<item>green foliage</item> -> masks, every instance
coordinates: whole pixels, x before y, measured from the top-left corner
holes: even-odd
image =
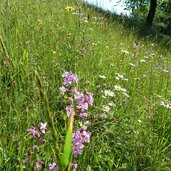
[[[62,154],[61,160],[63,169],[65,169],[68,165],[70,161],[71,154],[72,140],[72,131],[69,129],[67,132],[65,142],[63,156]]]
[[[170,36],[171,34],[171,26],[170,28],[171,23],[170,19],[171,13],[171,1],[169,0],[157,0],[157,5],[156,12],[154,20],[154,27],[157,31],[165,34]],[[132,9],[132,13],[133,15],[137,20],[138,21],[143,21],[145,24],[144,20],[145,21],[149,11],[149,7],[150,1],[148,0],[139,1],[131,0],[127,0],[127,4],[130,9]]]

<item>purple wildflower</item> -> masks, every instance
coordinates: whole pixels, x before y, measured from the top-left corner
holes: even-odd
[[[73,136],[73,143],[74,145],[78,145],[78,144],[82,143],[82,138],[81,140],[82,135],[81,135],[80,131],[76,131],[75,134],[74,132],[72,138]]]
[[[70,103],[68,106],[66,106],[67,115],[70,116],[76,107],[76,111],[77,115],[79,115],[81,119],[86,119],[87,117],[87,111],[89,106],[93,104],[93,94],[88,92],[87,91],[86,89],[84,93],[80,93],[77,88],[78,87],[69,86],[75,84],[78,82],[78,77],[70,71],[69,72],[65,72],[63,75],[63,80],[64,78],[63,86],[60,88],[61,94],[65,95],[64,94],[66,93],[68,97],[66,101]],[[87,127],[82,127],[81,129],[73,133],[72,142],[73,145],[73,149],[72,150],[75,157],[79,154],[82,154],[84,146],[84,143],[89,143],[90,139],[91,133],[86,131]],[[73,167],[74,171],[76,171],[77,165],[77,163],[73,163]],[[74,106],[75,101],[77,102],[76,106]],[[52,163],[49,167],[50,168],[52,167]],[[74,100],[73,98],[74,96]]]
[[[77,109],[79,109],[83,112],[87,110],[88,110],[89,105],[92,105],[93,101],[93,94],[91,93],[87,93],[85,94],[81,93],[77,94],[79,95],[75,95],[75,99],[77,99],[78,105],[77,104]]]
[[[89,143],[91,134],[90,132],[83,131],[82,134],[82,138],[83,142],[88,143]]]
[[[73,99],[74,98],[70,97],[68,98],[68,102],[73,103]]]
[[[38,130],[34,127],[32,125],[32,127],[27,129],[30,134],[35,138],[38,139],[36,138],[40,138],[40,134]]]
[[[52,171],[57,171],[58,169],[58,165],[54,162],[55,163],[50,163],[49,165],[49,169]]]
[[[77,88],[75,87],[76,88],[72,88],[71,91],[74,95],[78,95],[79,93]]]
[[[75,99],[79,102],[77,103],[80,103],[84,102],[84,94],[82,93],[78,93],[79,94],[75,95]]]
[[[81,104],[81,102],[77,105],[77,109],[79,109],[83,112],[87,110],[88,110],[88,103],[86,102],[82,102]]]
[[[80,130],[80,132],[86,131],[87,130],[87,126],[83,126]]]
[[[42,170],[44,166],[44,163],[41,161],[37,161],[36,164],[36,169],[38,170]]]
[[[41,170],[42,166],[39,162],[36,162],[36,168],[37,170]]]
[[[64,95],[64,94],[67,90],[63,85],[60,89],[61,94]]]
[[[86,119],[87,117],[87,113],[83,112],[85,113],[80,113],[80,118],[82,119]]]
[[[81,93],[75,96],[75,98],[76,98],[78,102],[77,109],[80,109],[82,112],[88,110],[88,104],[85,100],[85,98],[84,94]]]
[[[78,82],[78,78],[77,75],[73,74],[70,70],[70,72],[66,72],[63,74],[64,82],[64,86],[68,87],[70,85],[74,83],[77,83]]]
[[[93,94],[91,93],[86,93],[85,97],[86,101],[89,105],[92,105],[93,103]]]
[[[27,129],[27,130],[33,137],[33,138],[42,143],[46,142],[45,141],[45,139],[42,139],[41,134],[42,132],[37,129],[36,128],[32,126],[32,127]],[[39,129],[40,129],[40,128],[39,127]],[[43,129],[43,131],[44,131],[44,130]]]
[[[76,171],[77,167],[78,164],[75,162],[73,163],[71,163],[71,168],[72,166],[73,171]]]
[[[73,148],[73,153],[75,157],[79,154],[82,154],[84,146],[83,144],[77,144],[79,145],[75,145]]]
[[[73,145],[73,153],[75,157],[79,154],[82,154],[83,147],[84,147],[83,143],[89,143],[91,134],[89,133],[91,132],[86,132],[87,127],[83,126],[85,127],[83,127],[79,130],[74,133],[73,134],[73,143],[72,141]]]
[[[69,106],[67,106],[66,109],[68,117],[72,114],[73,110],[73,106],[71,105]]]

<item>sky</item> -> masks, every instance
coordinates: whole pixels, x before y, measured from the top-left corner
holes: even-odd
[[[120,0],[81,0],[88,3],[89,4],[94,5],[98,7],[103,9],[103,10],[112,12],[113,13],[120,14],[122,13],[124,15],[130,16],[130,11],[125,9],[126,8],[126,4],[123,1],[123,0],[118,1]]]

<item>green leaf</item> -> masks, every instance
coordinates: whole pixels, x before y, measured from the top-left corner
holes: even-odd
[[[62,164],[62,168],[64,169],[68,166],[70,158],[71,152],[72,138],[72,131],[69,127],[66,135],[66,136],[64,148],[64,150],[61,160]]]
[[[70,118],[67,132],[65,142],[63,155],[61,159],[62,166],[62,170],[64,170],[69,164],[70,157],[71,155],[72,139],[73,124],[74,122],[74,109],[72,113],[70,116]]]

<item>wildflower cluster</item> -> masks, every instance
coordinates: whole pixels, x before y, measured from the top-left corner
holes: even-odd
[[[55,163],[50,163],[49,166],[49,170],[52,171],[57,171],[59,169],[57,164],[54,162]],[[45,166],[44,167],[44,162],[42,161],[37,161],[36,164],[36,170],[42,170]]]
[[[121,75],[123,74],[116,73],[116,78],[115,76],[116,80],[129,81],[127,80],[129,79],[125,78],[125,74]]]
[[[101,107],[101,108],[103,112],[101,115],[102,118],[107,118],[113,115],[112,114],[111,108],[113,109],[115,105],[113,102],[114,102],[114,99],[115,95],[114,91],[113,91],[109,89],[105,89],[105,90],[100,91],[104,94],[102,94],[102,98],[105,99],[104,103]]]
[[[86,91],[83,93],[78,91],[77,87],[76,86],[78,82],[78,78],[77,75],[76,75],[71,72],[66,72],[62,75],[63,79],[63,85],[60,89],[61,94],[65,96],[65,102],[67,103],[66,110],[68,117],[75,115],[77,119],[81,119],[82,123],[86,123],[85,119],[87,118],[87,113],[88,109],[93,103],[93,94]],[[72,138],[72,145],[73,143],[72,149],[74,157],[78,157],[78,154],[82,154],[84,146],[85,143],[89,143],[90,139],[91,133],[87,131],[87,126],[83,126],[73,133]],[[38,142],[44,143],[46,142],[44,137],[47,129],[47,125],[48,124],[40,122],[37,126],[32,126],[26,130],[29,132],[33,139],[35,139],[37,143]],[[43,161],[39,160],[35,158],[34,157],[36,170],[42,170],[45,168],[45,164]],[[58,167],[58,164],[54,162],[48,164],[49,170],[54,171],[55,171],[59,170],[60,164]],[[23,161],[24,164],[29,162],[31,158],[33,160],[32,156],[30,156],[30,150],[29,150],[28,154],[27,154],[25,159]],[[31,149],[32,149],[37,152],[41,152],[38,145],[33,145],[33,147],[28,149]],[[77,163],[76,161],[70,164],[70,165],[73,170],[76,171],[77,167]]]
[[[102,113],[101,113],[100,117],[105,118],[113,117],[114,109],[117,105],[117,104],[119,105],[123,104],[122,105],[126,103],[129,97],[128,91],[124,88],[119,85],[115,85],[112,87],[108,87],[108,85],[103,82],[103,85],[106,85],[104,86],[99,85],[95,87],[98,89],[102,88],[101,89],[101,91],[98,90],[98,92],[101,92],[100,96],[102,97],[103,101],[103,105],[101,105],[101,110],[104,112]],[[122,74],[116,73],[116,75],[115,79],[119,81],[116,82],[128,81],[127,77],[126,79],[126,74]],[[104,80],[105,82],[106,76],[102,75],[101,75],[99,75],[99,78]]]
[[[39,123],[37,127],[31,126],[33,127],[28,128],[28,132],[32,135],[32,137],[38,141],[43,143],[44,141],[45,143],[45,139],[42,138],[43,134],[45,134],[45,132],[47,129],[47,124],[45,123],[41,123],[43,122]]]
[[[52,171],[57,171],[58,169],[58,165],[54,162],[49,164],[49,169]]]
[[[93,94],[89,92],[85,91],[84,93],[78,91],[76,85],[78,82],[78,77],[74,74],[71,72],[65,72],[63,75],[63,86],[60,88],[61,94],[67,96],[66,102],[70,104],[67,107],[66,105],[66,110],[68,117],[72,114],[73,110],[76,116],[80,116],[78,118],[85,121],[85,118],[86,120],[88,114],[87,113],[88,108],[93,104]],[[72,140],[73,145],[73,149],[72,149],[74,157],[76,157],[79,155],[77,154],[82,154],[84,146],[84,143],[89,143],[90,139],[91,133],[87,131],[87,127],[85,126],[83,126],[83,127],[73,133],[73,142]],[[77,166],[76,162],[75,164],[72,164],[74,170],[76,170]]]
[[[37,141],[43,143],[45,143],[45,139],[43,138],[45,133],[46,133],[47,127],[47,123],[41,123],[43,122],[39,123],[37,127],[33,126],[32,126],[26,130],[32,135],[32,137]],[[39,160],[37,160],[35,164],[36,168],[36,170],[42,170],[45,166],[43,161]],[[57,171],[58,170],[58,166],[55,162],[53,163],[49,163],[49,170],[53,171]],[[36,149],[37,152],[41,151],[40,150],[38,146],[37,145],[33,145],[33,149]],[[29,157],[28,155],[27,158],[22,162],[26,163],[28,161]]]
[[[87,117],[87,111],[90,105],[91,106],[93,102],[93,94],[88,92],[80,93],[75,85],[78,83],[78,77],[74,74],[71,72],[66,72],[63,74],[63,78],[64,80],[63,85],[60,89],[62,95],[67,95],[67,102],[70,104],[67,106],[66,107],[67,114],[69,117],[74,109],[76,115],[79,115],[80,119],[86,119]],[[74,101],[76,104],[76,108],[74,105]],[[73,108],[75,107],[75,109]]]
[[[129,97],[129,94],[128,96],[127,91],[124,87],[123,89],[120,85],[115,85],[114,88],[116,91],[122,92],[125,97]]]
[[[82,144],[87,143],[89,143],[91,134],[90,132],[86,132],[87,128],[88,127],[84,126],[82,128],[74,133],[73,134],[73,146],[74,144],[73,149],[73,153],[75,157],[79,154],[82,154],[82,152],[84,145]]]

